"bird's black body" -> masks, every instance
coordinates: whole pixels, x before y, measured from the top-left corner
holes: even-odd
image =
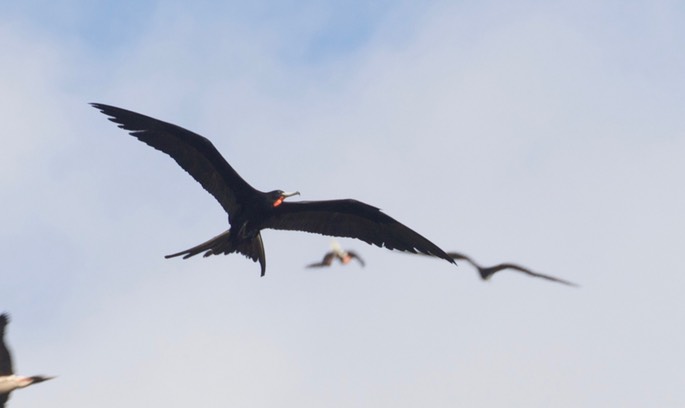
[[[4,313],[0,315],[0,376],[12,375],[14,371],[13,370],[11,356],[7,347],[4,340],[5,328],[9,322],[9,318],[7,314]]]
[[[8,349],[4,341],[5,328],[9,321],[8,317],[5,313],[0,316],[0,376],[7,376],[12,375],[13,371],[11,357]],[[0,393],[0,408],[4,408],[5,404],[9,397],[9,393]]]
[[[483,280],[488,280],[496,273],[505,269],[512,269],[526,274],[530,276],[536,277],[556,282],[571,286],[577,286],[576,284],[559,278],[534,272],[529,269],[523,267],[516,264],[508,263],[504,263],[488,267],[484,267],[477,263],[472,259],[464,254],[453,252],[446,253],[455,260],[463,260],[471,264],[478,270],[479,274]]]
[[[265,256],[260,231],[264,229],[295,230],[334,236],[355,238],[380,247],[437,256],[450,262],[455,263],[444,251],[422,236],[370,205],[351,199],[319,201],[283,202],[284,198],[298,193],[287,194],[280,190],[265,193],[255,189],[242,179],[220,154],[208,139],[178,126],[127,110],[106,105],[96,103],[91,104],[132,135],[152,147],[169,155],[207,191],[214,196],[228,214],[231,229],[202,244],[167,257],[183,256],[187,258],[203,252],[205,256],[238,252],[260,263],[262,276],[265,272]]]

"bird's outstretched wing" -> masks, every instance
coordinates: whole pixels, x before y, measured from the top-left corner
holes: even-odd
[[[578,287],[578,285],[569,281],[548,275],[543,274],[531,271],[530,269],[520,266],[516,264],[508,263],[502,263],[494,266],[482,268],[483,274],[489,277],[490,276],[502,270],[506,269],[510,269],[518,271],[526,274],[530,276],[536,277],[563,284],[570,286]]]
[[[453,252],[449,252],[448,255],[457,260],[463,260],[474,266],[479,272],[482,279],[486,280],[499,271],[506,269],[512,269],[529,275],[530,276],[536,277],[552,281],[575,287],[578,286],[577,284],[555,277],[534,272],[529,269],[523,267],[516,264],[508,263],[504,263],[488,267],[484,267],[477,263],[472,259],[464,254]]]
[[[356,252],[352,251],[347,251],[347,253],[352,259],[356,259],[360,264],[363,268],[365,266],[365,262],[364,261]]]
[[[9,317],[6,313],[0,314],[0,376],[10,375],[14,373],[13,372],[11,357],[10,353],[6,345],[4,340],[5,328],[9,321]],[[2,395],[0,395],[0,401],[2,401]]]
[[[90,104],[109,117],[110,121],[119,124],[120,128],[128,130],[130,134],[148,145],[169,155],[207,191],[217,199],[229,216],[237,210],[242,198],[248,197],[256,191],[231,167],[209,140],[199,135],[175,125],[127,110],[99,103]]]
[[[480,266],[471,258],[463,254],[455,252],[447,252],[447,255],[456,260],[463,260],[469,263],[477,269],[480,269]]]
[[[276,208],[269,217],[265,219],[260,227],[282,230],[295,230],[321,234],[331,236],[355,238],[380,247],[415,253],[420,253],[437,256],[451,263],[456,263],[444,251],[430,241],[411,229],[392,218],[375,207],[352,199],[339,200],[286,202]]]
[[[336,255],[336,253],[332,251],[325,254],[321,262],[312,263],[306,266],[308,268],[326,267],[331,265]]]

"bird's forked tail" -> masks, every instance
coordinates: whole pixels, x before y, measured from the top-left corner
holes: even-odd
[[[192,257],[200,253],[204,252],[204,257],[223,254],[227,255],[234,252],[238,252],[251,259],[255,262],[259,261],[261,268],[261,276],[265,276],[265,257],[263,245],[260,232],[251,238],[240,240],[237,242],[231,238],[231,231],[230,229],[207,241],[198,245],[183,251],[165,256],[166,259],[181,256],[185,259]]]

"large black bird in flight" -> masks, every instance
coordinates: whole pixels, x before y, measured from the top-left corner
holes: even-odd
[[[540,278],[555,282],[556,282],[571,286],[579,286],[574,283],[548,275],[541,274],[513,263],[503,263],[488,267],[482,266],[469,257],[463,254],[455,252],[448,252],[447,254],[455,260],[463,260],[469,263],[478,270],[480,277],[484,280],[488,280],[496,273],[505,269],[509,269],[521,272],[531,276]]]
[[[203,243],[181,252],[165,256],[169,258],[183,255],[184,260],[202,252],[206,256],[238,252],[260,264],[262,277],[265,273],[265,255],[260,231],[264,229],[295,230],[332,236],[355,238],[380,247],[436,256],[454,264],[454,260],[437,246],[416,232],[370,205],[351,199],[316,201],[284,202],[285,198],[299,193],[286,193],[280,190],[261,192],[249,185],[228,163],[208,139],[175,125],[124,109],[97,103],[91,104],[132,135],[148,145],[169,155],[216,199],[228,214],[230,229]]]

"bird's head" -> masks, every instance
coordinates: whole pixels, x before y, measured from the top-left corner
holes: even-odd
[[[273,207],[277,207],[282,204],[282,202],[286,199],[284,198],[290,197],[296,195],[300,195],[299,191],[291,192],[292,193],[287,193],[281,190],[274,190],[274,191],[267,193],[270,200],[271,200],[272,204]]]
[[[331,244],[331,250],[339,256],[342,257],[345,253],[345,252],[340,244],[336,241],[332,241]]]

